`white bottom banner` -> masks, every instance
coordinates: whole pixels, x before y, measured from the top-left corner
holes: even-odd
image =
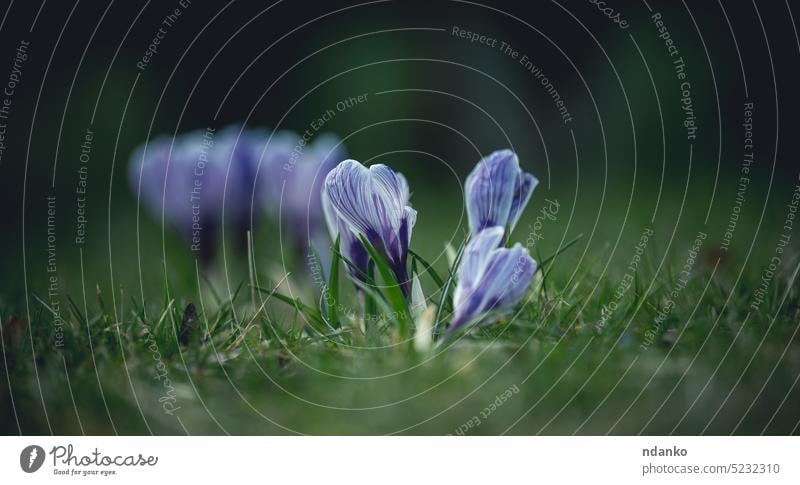
[[[793,437],[53,437],[0,437],[0,474],[3,484],[48,483],[165,483],[169,480],[192,480],[184,483],[233,483],[238,479],[277,483],[373,484],[482,483],[543,483],[588,481],[602,483],[664,483],[678,480],[682,483],[800,483],[800,438]]]

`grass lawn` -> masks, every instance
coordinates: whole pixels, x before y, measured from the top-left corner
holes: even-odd
[[[530,250],[541,267],[523,306],[499,322],[442,340],[450,309],[450,264],[443,248],[449,231],[421,218],[411,246],[425,259],[410,258],[429,303],[442,308],[431,332],[438,339],[429,350],[415,350],[413,321],[403,334],[386,289],[377,289],[371,317],[363,322],[361,302],[340,261],[337,283],[325,281],[343,304],[333,308],[319,304],[320,292],[301,264],[287,278],[261,253],[253,255],[252,275],[232,260],[228,278],[193,268],[191,258],[168,266],[169,284],[164,285],[164,267],[144,254],[145,272],[138,272],[135,258],[122,254],[117,272],[141,279],[118,284],[114,295],[106,285],[76,278],[60,298],[63,327],[55,328],[45,291],[29,291],[30,324],[22,295],[1,308],[3,327],[2,432],[12,434],[293,434],[638,434],[783,434],[798,433],[800,352],[797,341],[800,292],[796,283],[797,253],[789,246],[768,281],[764,282],[780,226],[769,219],[763,227],[764,241],[751,252],[719,252],[719,228],[673,228],[663,222],[652,226],[634,210],[626,229],[564,216],[548,226],[551,236]],[[522,243],[537,230],[537,215],[547,202],[537,196],[511,239]],[[86,257],[86,274],[100,273],[108,261]],[[256,247],[268,246],[269,230],[257,234]],[[71,276],[82,274],[74,262],[63,262]],[[420,205],[434,207],[436,201],[417,195]]]

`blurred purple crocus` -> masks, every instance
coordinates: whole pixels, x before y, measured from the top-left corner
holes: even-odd
[[[339,138],[332,134],[321,134],[311,142],[288,130],[275,133],[266,140],[259,153],[258,181],[259,191],[269,214],[281,225],[293,247],[299,253],[308,254],[312,246],[324,272],[330,265],[329,241],[326,232],[326,218],[322,201],[322,190],[325,179],[330,170],[347,156],[345,149]]]
[[[522,172],[517,155],[511,150],[505,149],[496,151],[481,159],[468,177],[465,184],[466,204],[470,228],[473,237],[487,227],[499,226],[506,229],[506,235],[510,234],[539,182],[532,174]]]
[[[244,249],[245,234],[250,222],[254,172],[254,145],[265,136],[265,132],[228,127],[218,133],[210,129],[192,132],[175,137],[161,137],[141,145],[132,155],[129,167],[129,178],[132,190],[142,204],[155,219],[160,220],[163,214],[164,221],[189,242],[191,250],[199,252],[200,258],[206,264],[213,258],[218,233],[224,222],[232,227],[239,249]]]
[[[286,183],[284,190],[284,199],[281,205],[282,217],[289,227],[294,226],[304,232],[308,240],[313,240],[325,233],[326,223],[322,200],[322,190],[326,176],[336,165],[347,157],[345,150],[338,137],[330,134],[324,134],[319,136],[309,145],[304,148],[302,155],[298,157],[291,171],[283,168],[287,172]]]
[[[457,274],[457,285],[453,298],[454,315],[447,332],[451,333],[465,326],[480,323],[490,323],[509,311],[522,299],[533,279],[536,269],[536,263],[530,256],[527,250],[518,243],[512,248],[500,247],[506,231],[503,227],[496,226],[482,230],[467,243]]]
[[[298,156],[300,152],[296,152],[298,145],[299,136],[295,132],[288,130],[281,130],[266,136],[261,144],[254,147],[256,151],[256,167],[259,201],[266,209],[268,213],[277,217],[281,202],[281,192],[288,173],[287,169]]]
[[[368,168],[354,160],[345,160],[333,169],[328,175],[325,182],[325,188],[330,205],[341,220],[354,234],[361,235],[385,258],[392,269],[405,295],[409,296],[409,280],[406,265],[410,240],[417,213],[409,204],[409,188],[405,177],[383,164],[372,165]]]

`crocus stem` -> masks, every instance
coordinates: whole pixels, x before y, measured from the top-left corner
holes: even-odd
[[[367,321],[368,321],[370,316],[376,314],[376,303],[372,296],[366,294],[366,292],[363,292],[363,303],[364,327],[366,332]],[[370,263],[367,270],[368,281],[374,282],[374,264]]]
[[[393,269],[397,280],[403,293],[404,296],[408,302],[410,295],[410,280],[406,269],[404,264]]]

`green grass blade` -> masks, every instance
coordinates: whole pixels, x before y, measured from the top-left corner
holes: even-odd
[[[347,267],[351,269],[355,272],[367,282],[372,283],[374,276],[357,267],[354,263],[341,253],[339,249],[336,253],[339,259],[344,262]]]
[[[335,328],[339,326],[339,321],[337,309],[339,302],[339,272],[340,236],[337,236],[334,246],[326,293],[324,296],[327,309],[327,317],[331,326]]]
[[[223,303],[221,298],[208,277],[203,271],[199,271],[200,276],[207,287],[213,299],[216,306],[221,306]]]
[[[272,290],[268,290],[260,287],[256,287],[256,290],[269,295],[292,306],[311,320],[318,326],[324,326],[324,320],[320,312],[311,306],[305,304],[298,298],[292,298]]]
[[[583,234],[580,234],[574,238],[563,246],[556,252],[545,259],[540,263],[539,268],[543,268],[556,257],[562,253],[573,245],[581,239],[583,238]]]
[[[456,273],[466,245],[466,240],[461,245],[456,255],[452,265],[448,272],[448,277],[442,289],[442,290],[437,308],[433,326],[433,334],[436,335],[447,300],[450,288],[453,286],[453,282],[456,278]]]
[[[67,295],[67,299],[72,312],[77,320],[79,324],[85,324],[86,320],[77,305],[71,297]]]
[[[444,282],[435,270],[430,263],[429,263],[417,253],[409,249],[409,253],[413,256],[414,260],[419,262],[424,267],[426,271],[431,277],[440,289],[444,286]]]
[[[383,312],[388,315],[394,313],[394,309],[389,304],[381,293],[374,288],[359,281],[355,281],[356,286],[361,289],[371,301],[372,309],[370,315],[375,315],[377,306],[380,306]]]
[[[395,276],[388,263],[367,240],[363,235],[359,235],[362,243],[367,250],[375,264],[375,266],[381,276],[385,286],[383,293],[394,312],[395,319],[398,325],[398,330],[402,338],[406,338],[409,327],[408,320],[408,312],[405,297]]]
[[[377,302],[374,294],[378,292],[375,291],[374,272],[374,263],[371,261],[368,262],[366,285],[363,284],[359,281],[353,280],[355,284],[363,289],[366,286],[374,291],[364,292],[364,324],[366,330],[366,323],[369,319],[368,316],[375,315],[377,312]]]

